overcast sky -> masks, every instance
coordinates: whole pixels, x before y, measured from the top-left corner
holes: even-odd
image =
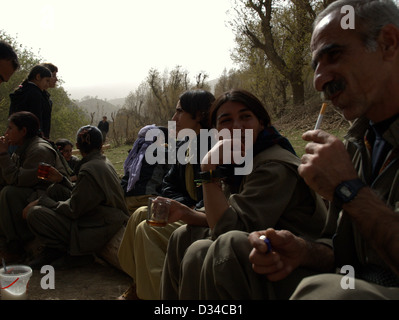
[[[230,0],[64,0],[20,0],[3,3],[0,13],[0,27],[24,46],[29,48],[45,60],[53,63],[59,67],[59,76],[64,82],[63,86],[70,93],[72,98],[79,99],[86,95],[96,96],[109,99],[124,97],[146,79],[149,69],[156,68],[162,73],[165,69],[170,70],[179,65],[190,72],[191,80],[199,71],[206,71],[212,79],[218,78],[225,68],[229,69],[234,67],[229,55],[234,47],[234,35],[227,25],[228,17],[226,13],[230,8],[231,4]]]

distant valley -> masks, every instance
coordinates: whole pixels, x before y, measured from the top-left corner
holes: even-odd
[[[101,99],[90,97],[86,99],[85,98],[80,101],[75,101],[78,106],[85,110],[91,120],[92,113],[93,115],[93,125],[97,125],[99,121],[101,121],[103,116],[107,116],[108,119],[111,120],[111,115],[114,111],[115,113],[122,108],[124,104],[125,98],[105,100]]]
[[[89,95],[84,96],[79,100],[74,100],[77,105],[86,111],[90,119],[93,113],[93,124],[97,125],[99,121],[101,121],[103,116],[107,116],[110,121],[112,112],[116,112],[123,107],[125,102],[125,98],[109,99],[99,99],[97,94],[101,93],[105,95],[110,88],[109,86],[106,88],[97,88],[97,91],[91,90],[94,88],[89,88],[84,91],[79,91],[81,97],[83,92],[85,92]],[[220,79],[215,79],[206,82],[210,87],[210,91],[214,93],[215,86]],[[125,87],[119,84],[118,88],[122,89]],[[71,91],[78,92],[76,88],[72,88]],[[91,96],[91,94],[95,94],[95,96]],[[112,95],[115,96],[115,93]]]

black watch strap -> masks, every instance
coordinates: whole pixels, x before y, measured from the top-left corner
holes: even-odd
[[[208,181],[208,182],[212,181],[212,179],[218,178],[222,178],[222,176],[219,168],[217,167],[215,170],[205,171],[199,173],[199,176],[202,181]]]

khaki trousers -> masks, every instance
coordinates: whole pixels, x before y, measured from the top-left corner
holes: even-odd
[[[130,215],[136,211],[138,209],[143,206],[147,206],[148,204],[148,199],[151,197],[155,197],[152,195],[144,195],[140,196],[135,196],[125,197],[125,202]]]
[[[162,271],[169,239],[173,232],[184,223],[179,221],[160,228],[152,227],[147,224],[145,220],[147,216],[147,207],[141,207],[132,214],[129,220],[118,252],[118,256],[121,267],[124,271],[132,277],[133,281],[136,285],[136,291],[138,298],[146,300],[156,300],[160,299],[160,284]]]
[[[125,197],[125,201],[127,209],[128,210],[130,215],[134,212],[139,208],[148,205],[148,198],[154,197],[153,195],[147,194],[149,195],[139,196]]]
[[[291,297],[290,300],[399,300],[399,288],[395,287],[384,287],[358,279],[354,279],[354,289],[343,289],[341,286],[341,281],[345,275],[341,274],[321,274],[303,279]]]
[[[130,276],[134,279],[136,278],[136,265],[134,253],[134,245],[136,234],[136,228],[142,221],[146,219],[147,215],[147,206],[143,206],[133,212],[128,221],[121,243],[118,252],[118,257],[121,268]]]

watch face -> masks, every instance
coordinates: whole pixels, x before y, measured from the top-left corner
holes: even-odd
[[[342,203],[347,203],[354,199],[361,188],[365,186],[365,184],[359,179],[355,179],[351,180],[348,180],[343,182],[336,188],[334,198],[336,198],[336,203],[339,203],[342,207]]]
[[[343,196],[348,197],[350,197],[352,193],[350,189],[346,186],[342,186],[340,189],[340,193],[341,192]]]

